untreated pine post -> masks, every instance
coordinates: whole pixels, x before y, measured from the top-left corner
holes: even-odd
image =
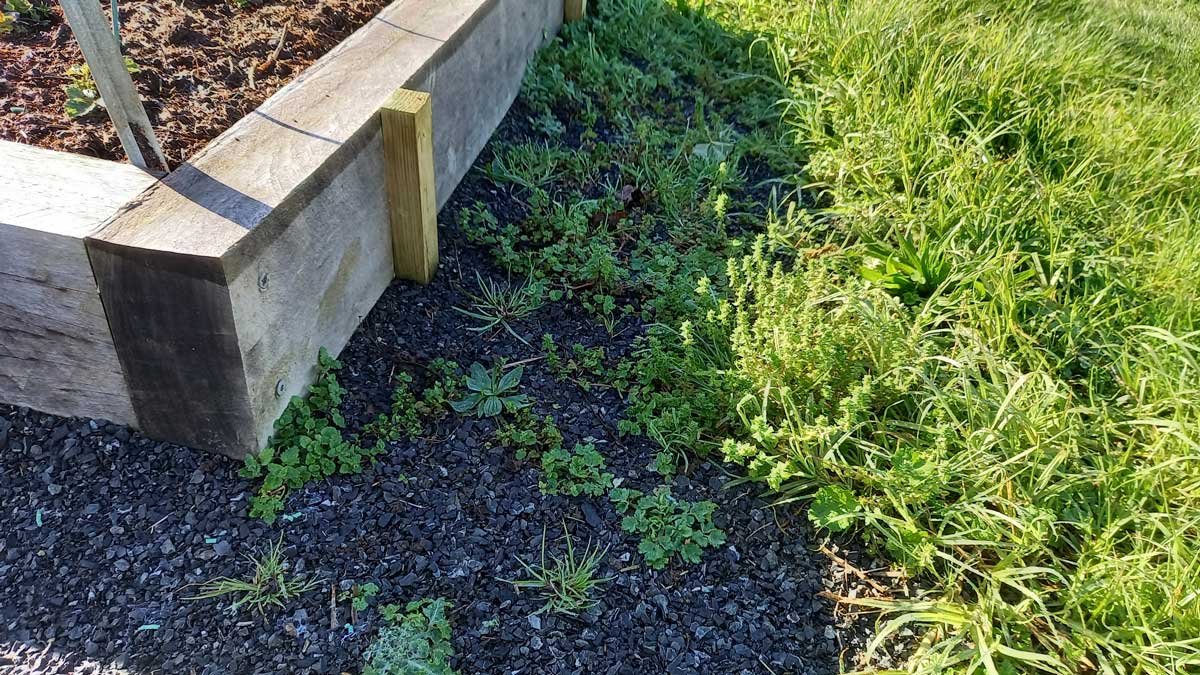
[[[167,163],[126,67],[120,49],[97,0],[60,0],[64,13],[89,67],[107,111],[114,125],[123,148],[132,164],[148,171],[162,173],[168,170]]]
[[[399,88],[380,110],[386,171],[386,188],[392,235],[393,256],[396,277],[427,283],[432,279],[438,263],[437,208],[433,159],[431,103],[430,94]]]
[[[564,0],[564,22],[568,23],[581,20],[586,16],[587,0]]]

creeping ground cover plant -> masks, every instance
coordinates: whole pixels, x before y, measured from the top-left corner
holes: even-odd
[[[342,365],[323,348],[319,352],[317,380],[310,386],[306,398],[294,397],[275,424],[275,432],[268,446],[260,454],[247,456],[240,475],[249,479],[262,479],[261,487],[251,501],[250,515],[273,523],[283,505],[283,498],[287,491],[297,489],[306,483],[339,473],[350,474],[362,472],[365,462],[370,462],[383,453],[386,448],[382,439],[368,447],[359,446],[344,436],[345,420],[339,408],[344,392],[336,374]]]

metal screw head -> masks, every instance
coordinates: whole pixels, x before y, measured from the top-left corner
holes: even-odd
[[[258,287],[261,292],[267,290],[269,283],[269,275],[267,272],[263,272],[258,278]]]
[[[285,380],[281,379],[276,382],[275,388],[275,397],[280,398],[284,395],[285,391]]]

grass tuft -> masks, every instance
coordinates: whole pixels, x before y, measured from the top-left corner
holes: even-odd
[[[563,527],[566,550],[566,557],[553,557],[548,560],[546,550],[546,530],[543,531],[540,561],[535,566],[517,559],[529,578],[509,581],[515,588],[537,590],[545,599],[545,603],[537,612],[558,612],[574,616],[595,606],[598,602],[594,594],[614,577],[597,577],[599,567],[607,553],[607,549],[594,548],[590,542],[581,555],[576,555],[572,538],[564,523]]]
[[[222,577],[202,583],[197,594],[185,599],[192,600],[202,600],[236,596],[228,608],[229,613],[235,613],[247,606],[262,616],[269,607],[283,607],[285,602],[317,587],[319,582],[289,572],[289,566],[283,555],[282,535],[259,559],[247,553],[245,558],[253,567],[253,574],[247,579]]]

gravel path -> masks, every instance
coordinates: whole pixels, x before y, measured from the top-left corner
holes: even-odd
[[[770,508],[748,484],[731,488],[719,465],[699,464],[671,485],[677,496],[718,502],[716,522],[729,535],[726,545],[705,551],[701,565],[674,564],[659,572],[646,568],[608,500],[541,495],[536,468],[494,444],[493,423],[452,415],[420,439],[392,444],[388,458],[360,475],[315,483],[289,496],[282,519],[273,527],[246,516],[253,484],[238,477],[236,462],[150,439],[104,421],[61,418],[0,405],[0,673],[98,673],[120,667],[133,674],[356,673],[380,619],[374,609],[364,612],[354,632],[344,629],[351,608],[343,601],[331,617],[330,589],[374,581],[382,603],[441,596],[451,599],[457,667],[461,673],[832,673],[863,644],[860,630],[835,627],[831,604],[816,594],[838,582],[801,511]],[[341,356],[351,426],[367,421],[388,405],[391,375],[442,356],[463,363],[535,358],[539,353],[503,332],[481,336],[468,331],[454,306],[464,306],[476,272],[504,278],[480,252],[465,244],[452,226],[444,228],[440,275],[429,287],[393,284]],[[626,485],[651,490],[661,478],[649,469],[654,451],[644,439],[618,439],[614,433],[622,402],[610,389],[584,393],[573,383],[556,381],[539,361],[532,361],[522,385],[539,415],[554,414],[567,444],[591,438]],[[593,610],[576,618],[535,614],[542,601],[501,581],[522,576],[517,559],[537,560],[545,527],[553,545],[565,523],[577,542],[608,546],[602,573],[613,576]],[[247,574],[245,555],[259,552],[281,535],[294,570],[321,580],[321,586],[265,617],[224,613],[225,602],[185,600],[206,579]],[[551,303],[516,328],[534,344],[548,331],[562,344],[605,345],[611,359],[623,356],[640,327],[625,324],[614,339],[573,305]],[[452,225],[456,208],[497,195],[476,169],[443,213],[441,223]]]

